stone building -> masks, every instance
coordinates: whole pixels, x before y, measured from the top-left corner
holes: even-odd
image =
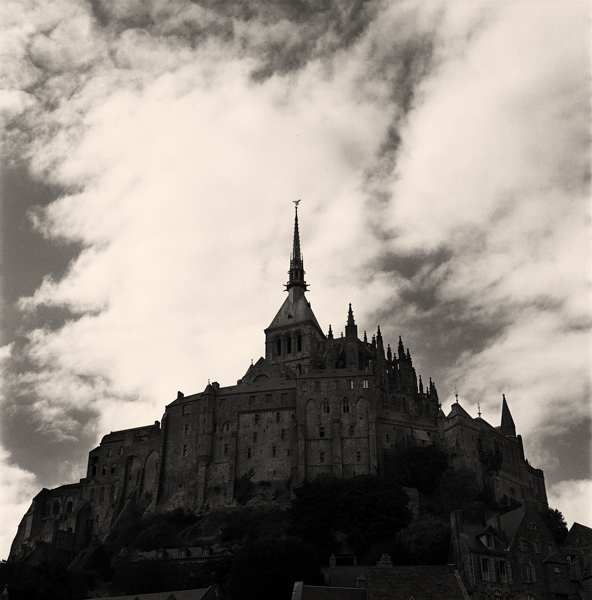
[[[21,523],[11,550],[10,558],[28,557],[44,544],[55,544],[53,535],[71,537],[72,552],[95,536],[102,540],[132,505],[142,510],[159,511],[180,507],[197,512],[232,505],[249,498],[247,492],[269,502],[289,502],[291,486],[324,473],[347,477],[363,474],[381,474],[384,451],[399,446],[434,444],[447,453],[453,466],[471,467],[480,486],[488,486],[496,499],[509,498],[532,501],[543,507],[547,505],[543,472],[529,466],[504,397],[500,427],[493,427],[481,418],[473,418],[456,402],[447,417],[442,410],[433,380],[426,385],[417,375],[410,352],[399,338],[395,351],[383,341],[380,326],[370,340],[364,332],[361,340],[350,304],[343,334],[335,337],[330,325],[325,334],[306,299],[307,288],[296,213],[286,299],[265,331],[265,356],[250,366],[235,386],[208,384],[202,392],[186,395],[181,393],[166,407],[161,423],[108,434],[90,454],[86,477],[76,484],[40,492]]]

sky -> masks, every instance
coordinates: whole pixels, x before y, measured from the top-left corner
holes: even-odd
[[[343,331],[350,301],[359,329],[371,336],[380,325],[385,341],[395,346],[400,335],[424,381],[434,378],[445,413],[456,397],[469,413],[498,426],[504,393],[531,464],[545,471],[549,503],[572,522],[592,525],[591,423],[590,168],[590,10],[587,2],[312,0],[43,0],[7,0],[1,4],[0,116],[2,125],[0,177],[0,361],[3,382],[0,409],[0,558],[6,557],[20,520],[37,491],[83,478],[88,453],[109,431],[153,423],[177,394],[202,392],[209,380],[232,386],[264,352],[264,332],[284,299],[293,224],[293,201],[301,198],[299,217],[309,299],[322,328]]]

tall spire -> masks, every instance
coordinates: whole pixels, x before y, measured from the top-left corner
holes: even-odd
[[[355,324],[352,307],[351,302],[349,305],[347,323],[345,328],[346,332],[346,337],[353,336],[357,338],[357,325]]]
[[[295,216],[294,229],[293,248],[290,260],[289,280],[286,285],[286,289],[289,290],[293,287],[299,287],[306,291],[307,289],[307,285],[304,279],[305,272],[303,266],[303,260],[300,248],[300,244],[298,220],[298,213],[297,215],[298,206],[301,200],[298,200],[293,202],[295,203]]]
[[[502,411],[501,420],[501,426],[500,428],[503,435],[514,437],[516,436],[516,431],[514,422],[511,414],[504,393],[503,395]]]

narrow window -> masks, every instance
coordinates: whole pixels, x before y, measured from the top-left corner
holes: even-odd
[[[362,387],[365,389],[368,389],[369,386],[368,381],[367,379],[364,379],[362,383]]]
[[[328,400],[324,400],[322,403],[322,412],[325,414],[329,414],[330,412],[330,404]]]
[[[110,447],[107,451],[107,457],[110,457],[112,453],[112,449]]]
[[[292,350],[292,340],[290,336],[288,336],[286,340],[287,352],[287,354],[291,354]]]
[[[228,421],[225,426],[226,433],[227,432],[231,431],[230,430],[230,425]]]
[[[499,577],[500,581],[504,583],[508,583],[508,579],[507,572],[506,563],[502,561],[501,560],[498,564],[499,568]]]
[[[353,380],[349,380],[349,389],[354,389],[354,382]]]
[[[300,375],[302,374],[302,368],[301,364],[298,364],[297,367],[297,374]]]
[[[184,404],[182,408],[182,414],[185,415],[190,413],[190,405],[188,404]]]
[[[102,503],[103,503],[105,494],[105,490],[104,487],[101,487],[100,489],[99,502]]]
[[[188,435],[189,433],[189,425],[187,422],[184,426],[184,435]]]
[[[356,458],[357,462],[361,462],[361,451],[357,451],[356,456]]]
[[[184,444],[182,450],[182,455],[183,457],[187,455],[188,451],[188,445],[186,444]]]
[[[70,500],[67,504],[66,511],[68,514],[72,513],[73,509],[73,502],[71,501]]]
[[[278,339],[276,343],[276,353],[277,355],[281,355],[281,339]]]
[[[320,463],[324,463],[325,455],[322,451],[320,454]]]
[[[323,438],[325,434],[324,427],[320,427],[319,430],[319,437]]]
[[[102,468],[102,475],[106,475],[106,469],[107,471],[106,465],[103,465]]]
[[[350,404],[348,400],[344,400],[342,406],[343,413],[349,413],[350,411]]]
[[[115,464],[112,464],[111,467],[111,474],[114,474],[116,469],[116,468]]]
[[[258,425],[260,421],[260,415],[258,414],[256,414],[254,418],[255,422],[255,425]]]
[[[489,560],[486,558],[481,558],[481,565],[482,579],[485,581],[489,581],[490,579]]]
[[[286,392],[282,392],[281,395],[281,402],[282,404],[287,402],[288,400],[288,393]]]
[[[253,435],[253,442],[257,442],[258,433],[256,432],[254,432]]]
[[[355,427],[354,425],[350,425],[349,428],[349,433],[350,437],[353,437],[355,434]]]
[[[539,554],[540,552],[539,545],[537,541],[534,541],[534,548],[536,553]]]
[[[492,548],[493,546],[493,538],[492,534],[487,534],[486,537],[487,546],[488,548]]]
[[[302,351],[302,336],[299,334],[297,337],[297,351],[300,352]]]
[[[248,448],[247,451],[247,458],[250,459],[251,459],[252,454],[251,453],[251,448]]]
[[[228,455],[229,451],[229,444],[227,443],[225,444],[224,445],[224,455]]]
[[[286,454],[287,452],[287,456],[290,456],[291,452],[290,453],[290,449],[287,449]]]
[[[122,445],[119,449],[119,454],[122,455],[123,453],[123,447]]]
[[[272,448],[272,457],[276,457],[277,455],[277,448],[278,447],[274,446]]]
[[[389,434],[386,434],[385,439],[386,443],[389,444],[390,442]]]
[[[550,542],[548,542],[548,551],[550,555],[553,555],[554,553],[554,547],[552,543]]]
[[[265,402],[269,404],[272,400],[272,394],[266,394],[265,398]]]
[[[279,423],[280,421],[280,412],[276,412],[276,423]]]
[[[281,440],[284,440],[285,438],[285,429],[282,429],[281,432]]]

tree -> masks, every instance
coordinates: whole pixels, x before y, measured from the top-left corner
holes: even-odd
[[[479,494],[479,490],[475,480],[475,473],[469,469],[464,468],[454,469],[449,468],[442,475],[439,485],[434,494],[434,512],[444,518],[448,518],[451,512],[455,510],[466,510],[473,504]]]
[[[385,451],[383,464],[384,476],[389,479],[393,479],[402,486],[416,488],[420,491],[430,495],[438,486],[442,473],[447,469],[447,457],[445,453],[433,446],[418,447],[410,446],[399,448],[393,448]]]
[[[556,509],[546,508],[541,515],[543,519],[550,531],[557,544],[563,543],[568,533],[568,528],[562,513]]]
[[[282,539],[272,538],[262,538],[246,546],[236,557],[233,564],[228,585],[228,593],[230,600],[290,600],[295,582],[300,581],[310,585],[323,585],[324,579],[319,561],[313,548],[298,538],[286,537]]]
[[[306,480],[299,486],[294,489],[295,498],[289,513],[291,521],[290,533],[298,536],[315,547],[321,559],[325,561],[337,546],[334,537],[334,532],[343,531],[354,546],[357,553],[363,553],[374,543],[394,537],[396,533],[409,524],[413,516],[407,506],[409,500],[404,490],[396,482],[369,475],[364,475],[348,479],[343,479],[330,476],[319,477],[311,482]]]

